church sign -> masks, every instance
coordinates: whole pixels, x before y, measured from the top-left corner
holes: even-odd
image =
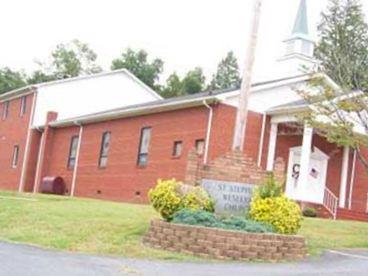
[[[203,179],[201,185],[210,195],[214,201],[215,205],[215,212],[219,214],[224,214],[243,215],[250,206],[251,199],[253,194],[253,190],[256,185],[250,184],[246,184],[233,182],[221,181],[215,180]]]

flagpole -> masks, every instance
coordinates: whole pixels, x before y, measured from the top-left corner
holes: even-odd
[[[257,44],[258,38],[258,32],[261,14],[262,0],[254,0],[254,8],[252,17],[250,30],[248,40],[244,71],[243,73],[240,91],[239,104],[237,111],[233,142],[233,150],[237,150],[244,151],[244,144],[246,128],[247,124],[248,106],[249,96],[251,88],[252,82],[252,76],[255,58]]]

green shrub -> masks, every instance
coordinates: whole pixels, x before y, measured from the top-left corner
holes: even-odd
[[[185,185],[179,182],[174,179],[170,180],[158,180],[156,187],[150,190],[148,194],[150,202],[155,210],[158,211],[165,220],[170,221],[172,218],[174,213],[182,209],[187,208],[193,210],[200,210],[213,211],[213,203],[208,194],[200,187],[196,187]]]
[[[282,195],[282,186],[275,178],[273,174],[270,174],[266,179],[264,184],[258,187],[258,188],[256,191],[256,195],[263,199],[271,197],[278,197]]]
[[[296,234],[301,226],[302,218],[301,211],[298,204],[284,196],[263,198],[256,196],[252,199],[249,215],[252,219],[256,221],[267,223],[271,224],[275,229],[278,233],[285,234]]]
[[[217,217],[212,213],[204,211],[199,211],[184,209],[174,214],[172,222],[174,223],[192,225],[208,227],[215,228],[219,228],[229,230],[233,230],[249,232],[256,233],[270,233],[275,231],[271,225],[250,220],[240,217]]]
[[[303,211],[303,216],[308,217],[313,217],[311,218],[317,217],[317,212],[315,208],[313,208],[307,207],[309,208],[305,208]]]

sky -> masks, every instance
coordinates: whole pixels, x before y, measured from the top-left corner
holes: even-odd
[[[45,60],[58,43],[78,39],[89,44],[98,55],[98,62],[108,71],[112,59],[118,57],[125,48],[145,49],[152,58],[159,57],[165,61],[165,69],[161,82],[174,70],[182,75],[187,71],[197,66],[201,66],[207,76],[211,76],[220,60],[228,51],[233,50],[239,61],[241,68],[244,62],[250,18],[253,0],[56,0],[0,0],[0,24],[1,28],[0,55],[0,67],[7,66],[16,70],[23,69],[29,72],[38,68],[34,60]],[[299,0],[264,0],[263,5],[256,61],[256,73],[266,69],[278,58],[282,56],[285,50],[282,42],[290,33],[296,16]],[[316,38],[316,28],[321,12],[326,6],[327,0],[307,0],[310,32]],[[363,0],[365,12],[368,13],[368,0]]]

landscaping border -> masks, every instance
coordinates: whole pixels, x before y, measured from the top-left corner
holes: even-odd
[[[148,246],[158,249],[162,249],[175,252],[190,254],[207,258],[213,258],[223,260],[252,260],[281,261],[285,260],[290,261],[300,260],[305,258],[307,254],[307,249],[304,237],[300,236],[289,236],[287,235],[250,233],[212,228],[185,225],[169,223],[161,220],[153,220],[148,231],[143,239],[143,243]]]

